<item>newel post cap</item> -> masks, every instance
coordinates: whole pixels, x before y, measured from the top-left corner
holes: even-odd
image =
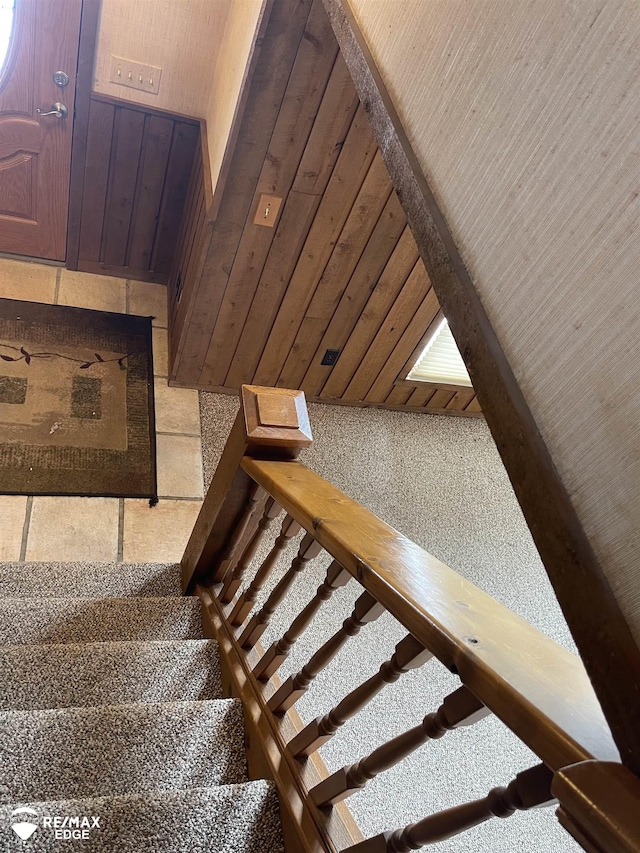
[[[241,389],[241,402],[248,445],[274,447],[293,450],[311,446],[313,441],[304,391],[248,385],[243,385]]]

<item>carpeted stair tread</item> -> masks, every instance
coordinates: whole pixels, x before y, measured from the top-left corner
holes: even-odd
[[[0,564],[0,597],[14,598],[21,597],[39,598],[48,597],[82,597],[169,596],[180,597],[180,566],[176,564],[149,564],[61,562],[6,562]]]
[[[283,853],[277,799],[272,783],[262,780],[242,784],[141,795],[131,795],[28,804],[38,812],[38,818],[32,819],[41,826],[25,845],[15,837],[16,849],[27,849],[33,853],[57,853],[62,849],[85,853],[187,853]],[[67,816],[73,817],[94,816],[99,818],[99,827],[89,831],[87,840],[55,841],[53,830],[42,827],[42,817]],[[0,807],[0,819],[7,828],[11,823],[10,814],[16,804]]]
[[[141,793],[238,783],[246,780],[242,706],[238,699],[222,699],[209,701],[138,704],[34,711],[0,711],[0,767],[4,768],[0,786],[0,802],[61,800],[131,793]]]
[[[176,598],[163,598],[145,597],[84,599],[80,598],[52,598],[29,599],[11,598],[0,599],[0,645],[97,642],[125,640],[163,640],[202,639],[200,600],[196,597]]]
[[[0,646],[0,710],[35,710],[71,707],[123,704],[137,702],[158,702],[213,699],[222,697],[217,644],[212,640],[189,640],[185,641],[118,642]]]

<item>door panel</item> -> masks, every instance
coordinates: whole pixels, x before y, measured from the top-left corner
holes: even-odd
[[[8,59],[0,77],[0,251],[64,261],[65,254],[69,180],[77,55],[82,0],[16,0],[16,15]],[[69,111],[67,117],[39,116],[36,110],[49,111],[55,102],[63,102]],[[53,82],[53,73],[64,70],[69,76],[69,85],[61,89]]]

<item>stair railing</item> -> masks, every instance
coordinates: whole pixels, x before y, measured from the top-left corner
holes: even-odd
[[[242,697],[246,711],[250,773],[272,777],[279,790],[286,846],[289,851],[350,850],[354,853],[401,853],[449,838],[494,817],[505,818],[519,811],[560,802],[558,816],[563,826],[589,851],[629,853],[640,848],[640,827],[637,822],[640,781],[619,764],[619,755],[580,659],[546,636],[296,460],[299,452],[312,442],[304,395],[297,391],[243,385],[240,409],[182,560],[183,590],[202,596],[206,631],[219,641],[226,692]],[[343,800],[430,740],[462,726],[468,726],[493,713],[535,753],[540,762],[481,799],[432,815],[415,824],[364,840]],[[421,724],[386,742],[356,762],[330,774],[316,751],[388,685],[434,658],[460,679],[460,686],[427,714]],[[351,691],[328,713],[303,726],[294,705],[343,646],[360,630],[375,631],[375,620],[388,610],[408,631],[378,672]],[[349,617],[294,675],[281,682],[277,673],[293,647],[333,592],[353,579],[363,588]],[[297,578],[324,550],[334,559],[316,593],[281,636],[265,650],[259,640]],[[260,608],[254,604],[286,545],[302,528],[305,532],[296,555]],[[280,514],[284,513],[271,551],[250,577],[252,563],[261,542]],[[611,778],[611,791],[628,791],[616,801],[605,788]],[[635,802],[633,811],[620,807]]]

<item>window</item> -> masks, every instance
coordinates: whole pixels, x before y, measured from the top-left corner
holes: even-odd
[[[409,380],[465,386],[470,387],[471,381],[448,324],[447,320],[443,318],[436,328],[407,378]]]
[[[15,4],[15,0],[0,0],[0,77],[2,77],[9,54],[14,26]]]

